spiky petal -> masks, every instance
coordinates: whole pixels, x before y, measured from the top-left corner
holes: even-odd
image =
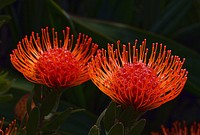
[[[108,44],[108,49],[107,51],[103,49],[98,51],[97,55],[94,57],[92,59],[88,66],[88,71],[91,79],[101,91],[107,95],[116,102],[125,106],[133,106],[137,110],[144,111],[154,109],[178,96],[182,90],[185,83],[187,79],[187,73],[186,69],[182,69],[182,66],[185,60],[181,61],[179,57],[171,55],[171,50],[166,50],[166,46],[161,45],[158,51],[158,43],[152,45],[151,53],[148,58],[148,48],[146,48],[146,38],[140,46],[138,50],[136,46],[137,40],[135,42],[134,46],[131,47],[130,42],[128,45],[128,51],[126,45],[123,45],[123,49],[121,53],[120,48],[120,41],[117,42],[118,49],[114,49],[114,44]]]
[[[55,88],[66,87],[70,87],[78,85],[90,79],[89,77],[86,64],[90,59],[92,55],[96,52],[97,48],[97,44],[92,43],[92,38],[87,36],[83,34],[79,34],[75,44],[75,46],[73,41],[74,37],[72,34],[70,38],[70,29],[68,26],[65,31],[63,30],[64,41],[58,39],[58,33],[52,28],[52,39],[50,35],[49,36],[48,28],[42,30],[42,37],[39,37],[39,34],[35,34],[32,31],[32,36],[28,39],[27,35],[18,45],[17,49],[13,50],[13,52],[10,56],[13,66],[19,71],[30,81],[35,83],[44,84],[50,87]]]

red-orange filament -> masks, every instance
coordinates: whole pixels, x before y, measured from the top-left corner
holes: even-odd
[[[69,34],[70,29],[68,26],[64,32],[63,30],[64,41],[58,39],[58,33],[52,29],[52,39],[50,35],[49,36],[48,28],[42,30],[42,36],[39,38],[39,34],[35,34],[32,31],[32,35],[29,40],[27,36],[18,44],[17,49],[13,50],[13,53],[10,55],[13,66],[19,71],[30,81],[35,83],[44,84],[50,87],[56,88],[65,87],[70,87],[78,85],[90,79],[87,70],[87,63],[91,58],[96,51],[99,45],[92,43],[92,38],[87,36],[83,34],[79,34],[75,44],[73,42],[74,36]]]
[[[68,87],[72,85],[78,78],[80,73],[81,73],[81,63],[76,60],[71,52],[65,49],[59,48],[53,48],[55,49],[50,49],[42,54],[38,60],[38,61],[35,68],[38,73],[42,79],[42,80],[44,84],[48,84],[49,87]]]
[[[200,135],[200,123],[199,123],[194,122],[189,128],[186,124],[186,122],[180,123],[182,122],[175,121],[177,122],[174,122],[171,128],[168,128],[162,125],[161,127],[162,129],[162,133],[156,132],[152,132],[151,135]]]
[[[4,124],[5,118],[3,117],[1,121],[0,119],[0,135],[17,135],[17,129],[16,124],[16,120],[13,120],[10,124],[9,123],[7,128],[4,127]],[[4,131],[4,128],[6,129]]]
[[[88,65],[88,71],[92,81],[96,84],[99,89],[107,95],[113,100],[118,103],[125,106],[132,106],[136,109],[142,111],[153,109],[173,99],[180,94],[187,79],[187,73],[186,69],[182,69],[183,64],[185,60],[181,61],[179,57],[171,55],[171,50],[166,50],[166,46],[161,45],[158,52],[158,43],[152,45],[151,53],[148,57],[148,48],[146,48],[146,40],[144,40],[138,50],[136,46],[137,40],[132,48],[129,42],[128,47],[128,51],[126,45],[122,45],[122,51],[120,51],[121,46],[119,40],[117,43],[117,49],[115,49],[113,44],[108,44],[108,50],[103,49],[98,51],[97,55],[93,57],[91,61]]]
[[[155,99],[152,97],[152,93],[157,94],[158,94],[156,90],[160,88],[160,83],[158,78],[156,74],[152,69],[148,67],[143,63],[139,62],[135,62],[135,63],[128,64],[124,64],[124,66],[114,73],[113,74],[112,80],[113,81],[109,82],[111,87],[112,87],[113,95],[118,95],[116,99],[112,99],[119,103],[121,102],[126,105],[131,105],[135,108],[145,106],[145,105],[150,103]],[[117,100],[120,99],[119,101]]]

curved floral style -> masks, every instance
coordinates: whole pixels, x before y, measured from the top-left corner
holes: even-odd
[[[1,121],[0,119],[0,134],[3,135],[17,135],[17,129],[16,124],[16,120],[14,120],[9,124],[7,128],[4,127],[4,122],[5,118],[3,117]]]
[[[162,130],[162,133],[156,132],[152,132],[151,135],[200,135],[200,123],[198,123],[194,122],[188,129],[188,127],[185,122],[182,123],[177,121],[176,122],[175,121],[170,129],[163,126],[163,125],[161,126]]]
[[[50,87],[55,88],[66,87],[70,87],[78,85],[90,79],[87,70],[87,63],[90,59],[92,55],[96,52],[99,45],[92,43],[92,38],[87,36],[83,34],[79,34],[74,46],[74,37],[72,34],[70,38],[70,28],[68,27],[63,31],[64,41],[58,39],[58,33],[52,28],[52,38],[48,31],[48,26],[46,29],[42,29],[42,36],[40,37],[38,33],[36,35],[33,31],[29,39],[27,36],[17,45],[17,49],[13,50],[12,54],[10,56],[13,66],[25,76],[25,78],[32,82],[40,84],[44,84]]]
[[[160,45],[158,50],[158,43],[152,45],[151,53],[149,57],[148,52],[148,48],[146,48],[146,38],[140,46],[138,50],[136,46],[137,40],[135,41],[135,45],[131,47],[130,42],[128,45],[128,51],[126,45],[123,45],[123,49],[121,53],[120,48],[120,41],[117,42],[117,49],[114,49],[114,44],[108,44],[108,50],[99,50],[96,56],[92,58],[91,62],[88,65],[88,71],[91,79],[101,91],[107,95],[116,102],[125,106],[133,106],[135,110],[144,111],[154,109],[178,96],[182,90],[186,82],[188,73],[186,69],[182,69],[183,64],[185,60],[181,61],[179,57],[171,54],[171,50],[166,50],[166,46]]]

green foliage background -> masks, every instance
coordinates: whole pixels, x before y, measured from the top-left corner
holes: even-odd
[[[54,27],[59,33],[67,26],[71,26],[71,32],[76,36],[79,32],[84,33],[92,37],[94,42],[98,43],[99,47],[106,48],[107,43],[114,43],[118,40],[125,44],[129,42],[133,43],[136,38],[141,42],[146,37],[148,46],[155,42],[162,43],[172,50],[172,54],[178,55],[182,58],[186,58],[185,67],[189,72],[187,83],[182,93],[174,100],[169,102],[158,108],[148,112],[144,116],[147,120],[147,124],[142,134],[148,134],[153,130],[158,130],[161,124],[168,125],[176,120],[184,120],[188,123],[200,120],[200,69],[200,18],[200,0],[156,0],[152,1],[146,0],[128,0],[124,1],[114,0],[0,0],[0,62],[2,70],[8,72],[7,79],[3,78],[4,81],[8,86],[0,88],[7,92],[7,88],[11,87],[8,93],[2,92],[1,91],[0,117],[5,116],[6,120],[10,121],[14,118],[13,111],[17,100],[24,94],[33,90],[34,86],[33,84],[25,80],[23,76],[14,69],[11,64],[9,59],[9,55],[16,46],[18,42],[26,35],[30,35],[32,31],[40,33],[40,29],[47,26],[50,28]],[[63,125],[60,130],[61,134],[69,134],[82,135],[87,134],[90,128],[95,122],[97,117],[108,104],[111,100],[99,91],[96,86],[89,81],[81,85],[69,89],[62,95],[60,108],[61,110],[67,106],[71,106],[79,108],[85,108],[86,110],[72,115]]]

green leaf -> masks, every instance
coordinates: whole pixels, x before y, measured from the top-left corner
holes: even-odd
[[[103,21],[101,21],[83,18],[77,18],[73,16],[72,17],[72,18],[77,25],[78,29],[81,29],[78,31],[87,31],[88,34],[89,32],[91,37],[92,36],[94,40],[98,41],[101,43],[106,43],[100,47],[106,47],[108,42],[111,43],[115,43],[118,41],[116,40],[121,40],[121,42],[127,44],[128,42],[133,43],[134,43],[135,39],[139,39],[137,40],[142,41],[143,39],[147,39],[147,47],[151,46],[152,44],[156,42],[166,44],[168,49],[172,49],[174,53],[175,52],[177,53],[181,56],[188,56],[188,53],[191,54],[191,57],[196,57],[200,58],[200,55],[196,52],[192,50],[187,48],[182,45],[167,38],[150,32],[123,24]]]
[[[128,133],[127,135],[140,135],[146,123],[146,120],[144,119],[142,119],[136,122],[136,123]]]
[[[16,75],[16,73],[10,71],[9,73],[10,73],[8,77],[9,80],[14,80],[14,81],[11,86],[13,88],[22,90],[28,92],[32,91],[34,87],[34,84],[29,81],[28,81],[23,77],[19,75]]]
[[[71,103],[83,108],[86,108],[86,100],[84,94],[85,91],[84,90],[82,85],[78,85],[80,86],[76,86],[68,89],[63,92],[64,97],[68,99]]]
[[[6,72],[1,72],[0,75],[0,94],[4,94],[5,93],[10,89],[12,82],[10,82],[10,81],[6,79],[8,73]]]
[[[5,83],[0,82],[0,94],[3,94],[7,92],[11,87],[11,83],[9,82],[3,82]]]
[[[26,126],[27,134],[28,135],[36,135],[37,134],[37,130],[39,123],[40,113],[38,108],[36,107],[34,108],[33,108],[29,116],[28,122]]]
[[[100,130],[97,125],[94,125],[90,130],[88,134],[89,135],[100,135]]]
[[[0,95],[0,103],[6,102],[11,100],[13,97],[13,95],[9,94],[5,95]]]
[[[57,9],[54,11],[58,11],[57,12],[65,17],[66,17],[66,18],[70,25],[73,32],[74,34],[75,32],[75,27],[70,15],[61,8],[57,3],[52,0],[48,0],[46,1],[48,5],[49,5],[51,9]]]
[[[124,127],[122,123],[116,123],[110,130],[108,133],[108,135],[124,135]],[[134,133],[133,135],[135,135]]]
[[[0,29],[3,25],[3,24],[8,22],[11,18],[10,16],[4,15],[0,15]]]
[[[42,95],[43,93],[44,87],[43,89],[44,86],[40,84],[35,84],[32,93],[33,91],[33,99],[34,103],[38,106],[40,106],[42,102],[42,98],[40,98],[44,96]]]
[[[168,33],[174,33],[175,30],[174,30],[177,26],[182,21],[186,14],[188,14],[188,10],[190,10],[193,3],[192,1],[187,1],[184,6],[181,7],[182,10],[172,19],[170,19],[174,21],[170,21],[166,24],[168,25],[163,26],[165,27],[161,29],[161,34],[168,35],[170,34]]]
[[[76,109],[72,111],[73,114],[68,118],[66,120],[59,129],[60,130],[64,132],[68,132],[72,134],[73,135],[84,135],[88,134],[88,133],[90,129],[93,125],[95,122],[97,118],[97,116],[86,110],[80,109]],[[61,100],[59,105],[59,109],[63,109],[62,110],[69,107],[76,108],[78,107],[73,105],[72,104],[65,100]],[[75,113],[76,112],[78,113]]]
[[[184,6],[192,5],[190,4],[189,4],[187,0],[180,0],[178,1],[171,1],[171,2],[164,12],[161,16],[158,21],[157,20],[155,24],[152,28],[151,31],[156,32],[160,32],[167,27],[170,21],[171,20],[176,19],[177,15],[181,14],[183,12],[179,12],[181,11],[186,7]],[[184,11],[183,13],[185,13]],[[188,11],[188,8],[187,9]]]
[[[16,0],[0,0],[0,9],[1,9],[6,6],[11,4]]]
[[[63,123],[64,123],[65,120],[69,117],[72,112],[72,108],[70,108],[66,109],[64,112],[60,113],[57,117],[56,115],[56,118],[53,119],[49,122],[51,123],[46,124],[44,127],[45,130],[55,130]]]
[[[154,23],[155,25],[155,21],[159,15],[162,8],[161,6],[162,0],[158,0],[150,1],[147,0],[143,2],[138,2],[137,7],[138,6],[139,6],[138,4],[141,4],[142,8],[139,12],[140,12],[140,16],[142,16],[141,25],[142,25],[144,29],[149,29]],[[135,13],[135,17],[136,18],[132,19],[136,21],[137,13]],[[135,10],[137,10],[136,8]]]
[[[176,31],[175,30],[173,34],[173,38],[174,38],[179,41],[186,44],[187,45],[191,48],[198,51],[200,50],[200,46],[197,46],[197,44],[200,44],[199,35],[200,27],[200,23],[194,23],[196,24],[192,24],[182,28]],[[190,38],[188,37],[192,37],[192,41]]]
[[[45,116],[49,114],[53,109],[57,108],[57,107],[59,100],[59,94],[54,91],[50,92],[50,93],[47,97],[46,96],[41,106],[41,114]]]
[[[115,102],[111,101],[107,108],[107,109],[105,113],[104,120],[104,126],[107,131],[111,130],[110,129],[114,124],[116,116],[116,107],[117,107]]]
[[[131,124],[139,119],[144,113],[145,112],[142,112],[134,110],[135,109],[131,106],[130,106],[126,108],[125,108],[121,114],[120,113],[120,118],[119,118],[122,123],[126,126],[132,125]]]

